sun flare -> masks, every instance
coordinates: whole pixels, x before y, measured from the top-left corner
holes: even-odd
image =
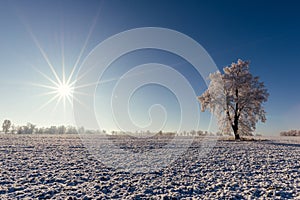
[[[57,93],[58,93],[60,97],[66,98],[70,97],[70,98],[72,97],[74,88],[70,85],[66,83],[64,83],[60,85],[57,88]]]
[[[57,73],[51,65],[51,67],[52,71],[55,78],[51,78],[47,75],[40,71],[36,69],[39,73],[43,75],[49,82],[50,84],[45,85],[43,84],[34,84],[37,86],[42,87],[48,90],[47,92],[40,94],[43,95],[50,95],[50,99],[43,105],[39,108],[41,109],[48,105],[52,102],[56,100],[56,104],[55,108],[61,101],[63,104],[65,110],[67,100],[72,107],[73,103],[73,100],[76,100],[74,96],[75,90],[75,83],[74,79],[72,82],[72,78],[73,72],[71,74],[68,78],[66,78],[64,70],[63,69],[62,77],[60,78]]]
[[[40,67],[36,67],[32,65],[32,67],[44,77],[48,82],[47,84],[34,83],[31,85],[37,86],[43,88],[47,90],[46,92],[39,94],[42,96],[49,96],[48,101],[38,108],[37,111],[41,110],[45,107],[56,101],[56,103],[52,110],[56,110],[57,106],[61,103],[63,103],[64,113],[66,112],[66,104],[70,105],[73,109],[73,102],[75,101],[85,106],[79,99],[75,97],[75,92],[77,96],[78,95],[88,95],[81,92],[75,90],[79,88],[89,87],[98,83],[89,83],[85,85],[75,86],[76,80],[81,79],[84,75],[78,76],[80,77],[75,77],[75,73],[79,64],[82,59],[83,54],[85,50],[90,37],[93,31],[98,15],[97,15],[90,29],[77,58],[76,57],[75,64],[69,69],[71,69],[70,73],[66,74],[65,69],[65,64],[64,41],[64,37],[62,34],[61,43],[61,55],[62,61],[61,66],[62,72],[57,71],[57,68],[53,66],[52,61],[51,61],[29,26],[27,30],[36,46],[40,52],[44,60],[47,64],[52,73],[47,74],[39,70]]]

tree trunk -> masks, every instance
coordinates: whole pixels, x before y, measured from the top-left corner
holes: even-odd
[[[240,140],[240,136],[238,132],[238,127],[236,126],[234,126],[232,127],[234,132],[235,140]]]
[[[233,133],[234,131],[235,140],[240,140],[240,136],[238,132],[238,126],[239,122],[238,121],[238,117],[237,113],[235,113],[234,120],[234,125],[232,125]]]
[[[236,87],[236,92],[235,90],[237,100],[236,101],[234,113],[234,123],[232,127],[234,132],[235,138],[235,140],[240,140],[240,136],[238,132],[239,115],[238,111],[239,109],[239,105],[238,101],[239,97],[239,92],[237,88]]]

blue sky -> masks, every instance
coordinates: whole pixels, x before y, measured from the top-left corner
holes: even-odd
[[[278,134],[281,130],[294,129],[300,129],[299,121],[300,117],[300,96],[299,92],[300,52],[299,46],[300,24],[300,4],[294,1],[149,1],[12,1],[0,0],[0,66],[1,70],[0,89],[1,94],[0,105],[0,120],[11,119],[14,124],[22,124],[31,122],[40,126],[67,124],[73,124],[72,109],[67,102],[65,112],[61,102],[57,106],[55,101],[39,110],[42,105],[50,99],[51,95],[41,97],[41,93],[49,92],[49,89],[33,86],[35,84],[51,84],[38,70],[55,80],[55,78],[42,55],[38,45],[43,49],[60,77],[62,73],[62,55],[64,55],[65,71],[67,75],[71,73],[73,67],[81,53],[75,73],[84,59],[100,42],[113,35],[129,29],[141,27],[162,27],[172,29],[186,34],[203,46],[220,69],[239,58],[251,61],[251,70],[253,74],[259,76],[269,90],[270,95],[269,100],[265,105],[267,113],[267,123],[258,125],[257,133]],[[132,52],[118,60],[107,70],[106,79],[114,78],[119,76],[131,67],[140,64],[150,62],[157,62],[169,65],[178,70],[187,77],[198,96],[206,89],[202,77],[198,75],[189,64],[177,56],[166,52],[151,50]],[[166,130],[174,130],[178,119],[178,103],[170,93],[165,88],[155,86],[144,88],[145,92],[139,91],[134,95],[136,108],[131,104],[133,118],[143,124],[147,123],[148,115],[142,116],[150,104],[161,102],[171,114],[167,125]],[[106,93],[98,89],[95,101],[99,103],[99,114],[102,118],[106,118],[100,108]],[[201,113],[202,118],[202,126],[205,130],[208,117]],[[104,122],[104,129],[114,129],[111,122]]]

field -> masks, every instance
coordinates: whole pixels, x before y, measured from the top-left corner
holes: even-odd
[[[183,155],[178,157],[176,161],[161,169],[147,173],[131,173],[124,170],[106,166],[86,149],[78,135],[10,135],[0,134],[0,199],[85,199],[109,199],[113,198],[120,199],[143,199],[152,197],[154,199],[190,198],[201,199],[300,199],[300,140],[293,138],[272,138],[266,141],[239,141],[241,142],[219,140],[211,151],[206,156],[198,157],[201,150],[201,138],[196,139]],[[144,149],[144,143],[135,142],[134,149]],[[163,146],[161,142],[152,141],[151,145]],[[123,139],[118,144],[122,144],[125,149],[129,147],[122,143]],[[112,160],[117,159],[112,156]]]

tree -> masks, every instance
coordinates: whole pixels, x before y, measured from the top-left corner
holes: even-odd
[[[219,122],[219,126],[225,131],[233,132],[236,140],[240,139],[240,135],[250,135],[255,130],[257,121],[266,122],[265,111],[263,105],[263,103],[267,101],[269,95],[265,87],[263,82],[259,82],[259,77],[254,77],[249,70],[249,62],[243,61],[239,59],[237,62],[223,68],[224,74],[222,74],[218,71],[210,75],[210,79],[211,81],[209,87],[198,99],[201,104],[201,109],[203,112],[208,109],[217,116]]]
[[[85,130],[83,126],[82,126],[78,128],[78,133],[80,134],[84,134],[85,132]]]
[[[58,132],[58,130],[56,126],[50,126],[52,127],[48,128],[48,132],[47,130],[48,134],[57,134]]]
[[[58,134],[65,134],[66,132],[66,128],[63,124],[62,126],[59,126],[58,129]]]
[[[26,126],[26,129],[25,133],[28,134],[33,134],[35,129],[36,125],[33,124],[28,122]]]
[[[37,126],[28,122],[27,125],[23,126],[17,128],[17,134],[33,134],[36,129],[34,128]]]
[[[11,126],[11,121],[6,119],[7,120],[4,120],[2,127],[4,132],[7,133],[9,130]]]
[[[300,130],[289,130],[291,131],[286,131],[280,132],[280,136],[300,136]]]
[[[11,133],[14,134],[17,132],[17,125],[16,127],[13,123],[11,126]]]
[[[68,134],[77,134],[78,133],[76,127],[72,126],[68,126],[66,132]]]

